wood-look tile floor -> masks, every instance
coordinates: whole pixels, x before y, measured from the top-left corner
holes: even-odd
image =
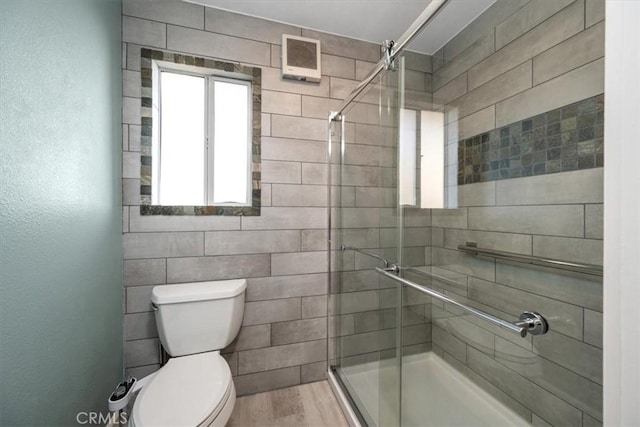
[[[348,424],[330,387],[326,380],[238,398],[227,427],[289,426],[294,427],[347,427]]]

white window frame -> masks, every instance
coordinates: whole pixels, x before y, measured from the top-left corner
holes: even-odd
[[[152,189],[152,204],[159,205],[161,189],[161,164],[162,148],[161,119],[162,115],[161,108],[162,89],[161,84],[161,73],[166,72],[205,78],[205,111],[204,130],[205,140],[203,144],[204,150],[203,157],[205,174],[203,206],[252,207],[252,172],[253,106],[252,78],[244,74],[174,63],[157,60],[152,61],[154,88],[153,98],[157,114],[152,135],[153,154]],[[214,106],[215,94],[215,82],[225,82],[247,86],[247,143],[246,168],[247,172],[246,203],[234,203],[230,202],[213,204],[215,184],[214,175],[215,143],[215,110]]]

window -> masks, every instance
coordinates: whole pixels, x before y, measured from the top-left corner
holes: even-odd
[[[170,52],[142,48],[140,58],[141,85],[140,168],[140,215],[227,215],[260,216],[261,207],[261,68]]]
[[[152,204],[167,206],[187,205],[194,206],[251,206],[252,89],[251,81],[213,72],[196,72],[185,67],[179,68],[156,62],[158,67],[154,74],[158,82],[153,104],[154,114],[157,118],[156,133],[153,139],[153,155],[152,174],[154,181],[152,188]]]

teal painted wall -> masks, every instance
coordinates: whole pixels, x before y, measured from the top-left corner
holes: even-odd
[[[0,0],[0,214],[0,425],[75,425],[78,411],[106,411],[106,400],[122,373],[122,357],[121,140],[121,4],[119,0]]]

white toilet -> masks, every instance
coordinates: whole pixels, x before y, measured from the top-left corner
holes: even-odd
[[[137,427],[168,426],[174,427],[183,426],[224,426],[228,420],[235,404],[236,394],[229,367],[219,351],[232,342],[238,334],[243,319],[246,279],[236,280],[216,281],[157,286],[152,289],[152,303],[161,342],[171,358],[149,381],[140,391],[134,404],[128,425]]]

